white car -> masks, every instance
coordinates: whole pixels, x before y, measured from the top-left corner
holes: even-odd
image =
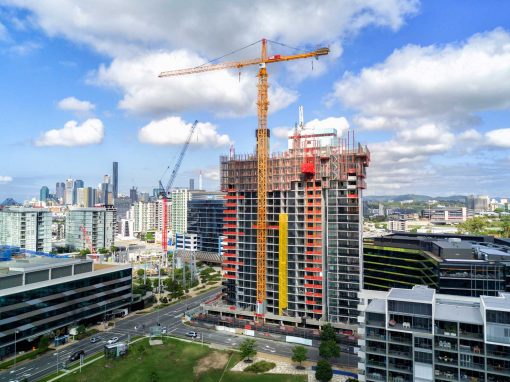
[[[108,345],[115,344],[117,341],[118,343],[119,338],[118,337],[114,337],[110,339],[107,342]]]

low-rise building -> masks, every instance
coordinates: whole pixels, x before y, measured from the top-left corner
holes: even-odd
[[[437,294],[435,290],[422,286],[416,286],[411,289],[394,288],[386,292],[360,291],[359,341],[359,381],[423,382],[428,381],[510,381],[510,293],[501,293],[497,296],[465,297]]]
[[[422,218],[427,219],[432,223],[439,224],[452,224],[461,223],[466,221],[468,216],[466,207],[446,207],[444,208],[437,208],[423,209],[421,212]]]
[[[15,340],[19,349],[28,343],[36,345],[38,337],[42,335],[49,335],[57,330],[64,334],[72,326],[95,317],[100,321],[117,309],[129,307],[132,300],[132,270],[130,265],[118,266],[95,264],[90,260],[38,257],[9,261],[0,263],[0,358],[14,352]]]

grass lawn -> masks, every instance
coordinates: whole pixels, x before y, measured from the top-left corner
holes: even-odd
[[[208,347],[184,342],[169,338],[165,338],[163,345],[150,347],[147,339],[131,345],[129,353],[125,358],[117,360],[102,359],[82,369],[82,374],[71,374],[60,379],[61,382],[94,382],[98,381],[119,382],[194,382],[218,382],[223,374],[223,366],[230,357],[230,353],[213,350]],[[267,374],[263,375],[226,371],[221,382],[306,382],[305,376],[292,376]],[[238,353],[233,353],[227,368],[233,367],[239,360]],[[137,350],[142,346],[147,350],[142,354]]]

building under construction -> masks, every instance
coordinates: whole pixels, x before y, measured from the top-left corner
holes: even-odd
[[[358,314],[358,292],[362,283],[362,264],[360,260],[362,252],[362,191],[365,187],[366,168],[370,160],[370,154],[367,148],[355,142],[352,132],[339,139],[335,128],[304,129],[302,123],[289,136],[289,150],[271,155],[268,162],[267,187],[267,229],[265,269],[257,266],[257,154],[221,156],[221,188],[225,195],[223,260],[222,265],[224,277],[224,298],[230,306],[230,312],[254,312],[254,316],[272,318],[276,320],[315,324],[326,321],[341,324],[355,324]],[[261,310],[257,291],[263,276],[265,299]]]

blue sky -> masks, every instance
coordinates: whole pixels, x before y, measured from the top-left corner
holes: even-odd
[[[498,1],[415,1],[411,0],[365,1],[278,2],[218,1],[212,4],[201,1],[155,1],[143,5],[135,1],[32,1],[0,0],[0,125],[1,131],[0,200],[9,196],[21,201],[37,195],[41,185],[48,185],[53,193],[56,182],[70,177],[84,180],[87,185],[96,186],[115,160],[119,162],[120,192],[126,192],[133,185],[146,192],[154,188],[167,165],[172,165],[193,120],[201,122],[175,185],[185,185],[202,170],[206,188],[217,189],[218,157],[233,143],[238,154],[254,150],[255,108],[255,69],[243,69],[240,78],[237,71],[218,72],[185,78],[157,79],[159,71],[197,65],[265,37],[308,50],[320,45],[330,46],[332,54],[312,65],[311,61],[270,66],[271,108],[268,125],[273,129],[271,145],[274,151],[286,147],[285,131],[296,123],[298,105],[305,105],[305,120],[353,128],[358,139],[372,151],[367,194],[419,193],[433,195],[485,193],[494,196],[509,196],[510,134],[510,18],[510,3]],[[240,59],[260,55],[256,46],[226,59]],[[292,54],[291,50],[271,45],[272,53]]]

